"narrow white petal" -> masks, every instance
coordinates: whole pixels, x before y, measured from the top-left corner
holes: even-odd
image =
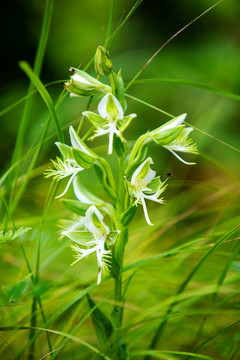
[[[109,155],[112,154],[113,143],[113,139],[114,133],[113,131],[110,131],[109,136],[109,142],[108,153]]]
[[[145,218],[147,222],[149,225],[153,225],[150,220],[149,218],[147,209],[145,201],[143,197],[141,199],[143,207]]]
[[[65,189],[63,193],[57,196],[56,198],[59,198],[66,194],[66,193],[68,190],[74,178],[77,174],[77,172],[75,172],[70,178]]]
[[[193,162],[188,162],[182,159],[177,153],[172,150],[168,148],[167,148],[173,155],[183,163],[187,165],[193,165],[197,164]]]

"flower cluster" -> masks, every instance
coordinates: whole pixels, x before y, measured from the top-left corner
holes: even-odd
[[[99,45],[94,60],[94,66],[98,76],[98,80],[81,69],[71,68],[74,73],[64,87],[70,92],[70,96],[89,96],[93,97],[97,94],[103,95],[97,106],[97,113],[92,111],[85,111],[81,114],[94,126],[95,132],[88,140],[104,135],[108,135],[108,155],[112,154],[114,149],[119,159],[119,169],[120,179],[118,185],[107,161],[92,151],[70,125],[69,131],[71,146],[57,142],[56,144],[62,156],[52,162],[54,167],[46,170],[46,177],[52,176],[54,180],[58,181],[68,177],[69,179],[63,193],[57,197],[65,195],[72,183],[75,194],[78,200],[63,200],[64,205],[73,212],[80,216],[76,222],[61,233],[75,243],[71,246],[76,256],[75,263],[91,254],[96,253],[98,268],[98,284],[100,283],[103,270],[110,270],[112,265],[112,250],[118,242],[119,233],[123,234],[123,229],[132,221],[139,204],[142,205],[145,218],[149,225],[153,225],[150,220],[146,204],[148,200],[163,204],[164,200],[160,197],[166,188],[166,180],[162,182],[151,167],[153,161],[151,157],[147,157],[147,148],[152,141],[168,150],[183,163],[190,165],[194,164],[183,159],[178,153],[197,153],[197,147],[189,137],[189,135],[193,129],[184,124],[186,113],[174,118],[165,124],[140,136],[131,147],[122,134],[136,116],[136,114],[125,115],[126,105],[123,80],[120,71],[116,75],[112,69],[112,62],[107,51]],[[90,167],[94,168],[98,179],[112,202],[106,202],[81,185],[81,177],[77,175]],[[104,75],[109,77],[110,85],[100,82],[99,77]],[[109,219],[109,227],[103,221],[105,214]],[[117,251],[116,249],[114,262],[118,261]],[[126,187],[122,186],[121,182],[125,182]]]

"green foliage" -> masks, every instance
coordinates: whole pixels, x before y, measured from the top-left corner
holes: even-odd
[[[8,243],[21,236],[27,232],[28,231],[32,229],[30,228],[24,227],[20,227],[20,228],[14,231],[12,230],[8,230],[10,231],[4,232],[2,229],[0,232],[0,246],[6,245]]]

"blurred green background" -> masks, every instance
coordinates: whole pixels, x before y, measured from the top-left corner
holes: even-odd
[[[179,162],[163,149],[152,145],[150,153],[154,160],[156,171],[164,177],[166,173],[173,172],[166,195],[167,204],[161,208],[149,203],[151,221],[157,225],[153,228],[147,228],[141,209],[138,217],[131,227],[131,235],[126,254],[126,265],[195,239],[206,239],[214,242],[217,236],[239,223],[239,166],[240,104],[239,100],[202,89],[179,84],[164,82],[160,84],[133,84],[128,93],[174,115],[187,112],[187,122],[204,132],[194,130],[192,137],[197,142],[200,154],[195,159],[198,165],[190,167]],[[225,0],[170,42],[146,68],[139,79],[159,78],[191,80],[225,90],[238,95],[240,90],[240,0]],[[104,42],[110,5],[110,0],[56,0],[46,53],[40,78],[45,84],[57,80],[63,80],[69,77],[69,67],[85,66],[95,53],[96,46]],[[110,51],[115,71],[121,68],[125,83],[129,82],[159,47],[181,28],[213,4],[213,0],[145,0],[137,9],[121,30]],[[25,60],[33,65],[42,23],[45,1],[10,0],[1,4],[1,66],[0,111],[26,95],[28,80],[18,66],[19,60]],[[81,287],[95,281],[96,273],[94,258],[70,268],[72,253],[65,241],[58,242],[59,232],[57,221],[71,215],[56,199],[44,224],[42,248],[41,282],[37,291],[43,295],[48,316],[79,292]],[[144,321],[145,312],[152,306],[151,323],[155,327],[154,319],[159,317],[158,303],[171,296],[198,259],[199,254],[189,258],[186,254],[174,259],[166,259],[138,271],[129,294],[126,318],[132,324]],[[11,244],[1,250],[1,303],[4,310],[2,320],[5,325],[14,324],[16,320],[27,321],[32,292],[19,245]],[[43,146],[28,186],[13,216],[17,226],[32,226],[32,232],[22,240],[28,252],[30,261],[34,268],[37,231],[50,181],[43,178],[43,172],[58,153],[54,143],[57,136],[53,135]],[[3,174],[9,167],[23,109],[22,103],[1,117],[0,146],[0,166]],[[131,140],[167,121],[168,117],[143,105],[128,99],[128,113],[138,113],[137,117],[126,132],[126,138]],[[199,324],[196,314],[192,317],[189,311],[188,318],[169,327],[164,339],[166,347],[191,350]],[[28,127],[24,142],[23,154],[36,141],[46,119],[48,111],[40,96],[35,94]],[[194,281],[191,291],[212,284],[221,270],[221,266],[230,250],[231,244],[226,244],[211,262],[207,263]],[[70,99],[67,95],[57,112],[68,142],[67,124],[72,123],[76,128],[87,99]],[[117,26],[133,5],[134,1],[116,1],[114,13],[113,30]],[[84,303],[80,309],[71,309],[66,317],[55,324],[55,328],[65,329],[64,321],[71,319],[73,327],[87,307]],[[208,325],[213,330],[216,322],[219,326],[237,318],[230,305],[217,318]],[[131,324],[127,340],[138,349],[141,343],[138,326]],[[79,334],[91,342],[96,341],[89,321]],[[55,102],[63,89],[62,83],[47,88]],[[224,357],[224,344],[216,343],[207,353]],[[83,180],[99,191],[93,176],[83,173]],[[78,359],[72,344],[62,359]],[[239,275],[239,261],[231,268],[230,281]],[[105,138],[89,144],[97,147],[104,154],[106,149],[101,147]],[[110,289],[107,283],[94,295],[101,297]],[[197,302],[197,309],[204,309],[209,299]],[[179,323],[182,324],[184,335],[179,336]],[[16,280],[23,281],[21,289],[17,288]],[[51,124],[48,135],[52,135],[55,131]],[[230,341],[234,334],[229,332],[226,342]],[[239,303],[235,303],[233,309],[239,309]],[[26,339],[27,335],[21,334],[19,339]],[[16,298],[11,305],[12,293]],[[92,66],[89,71],[95,76]],[[227,288],[224,293],[233,291]],[[179,311],[185,311],[184,305]]]

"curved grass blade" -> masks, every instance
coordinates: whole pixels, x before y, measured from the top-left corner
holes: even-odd
[[[110,358],[106,356],[102,353],[95,347],[90,344],[79,338],[64,332],[56,330],[39,327],[35,327],[21,326],[20,327],[14,326],[7,326],[5,327],[0,327],[0,331],[4,331],[21,330],[30,330],[28,329],[39,330],[40,332],[44,332],[43,331],[51,333],[65,337],[82,345],[86,347],[96,353],[100,355],[105,359],[107,360],[111,360]],[[17,359],[18,357],[14,358]]]
[[[129,18],[134,12],[143,1],[144,0],[137,0],[128,13],[124,19],[119,25],[116,29],[112,34],[108,40],[108,49],[110,50],[113,44],[113,43],[118,35],[120,31],[126,22]],[[109,43],[110,41],[110,45]]]
[[[32,70],[28,63],[22,60],[19,64],[20,67],[26,74],[30,79],[34,85],[35,85],[43,99],[51,114],[55,123],[56,130],[59,142],[63,142],[64,144],[64,137],[56,114],[53,102],[48,92],[42,83],[39,78]]]
[[[217,359],[212,357],[200,354],[191,353],[187,352],[162,350],[156,351],[143,350],[139,351],[132,353],[131,354],[132,357],[141,355],[145,355],[150,356],[154,358],[161,359],[165,359],[161,356],[165,354],[168,355],[182,355],[180,356],[187,355],[198,359],[211,360],[217,360]],[[176,359],[175,357],[170,359],[173,359],[172,360]],[[169,359],[170,360],[169,356],[167,359]]]
[[[210,249],[201,259],[198,263],[183,282],[176,293],[176,297],[177,299],[178,295],[182,293],[190,281],[198,270],[209,256],[230,236],[237,231],[240,227],[240,225],[237,225],[219,239]],[[149,349],[154,349],[164,329],[167,324],[169,315],[171,314],[177,302],[177,300],[173,300],[173,301],[170,305],[165,315],[165,316],[159,325],[153,338],[150,344]],[[145,359],[145,360],[149,359],[148,355]]]
[[[92,290],[97,287],[97,284],[92,284],[92,285],[85,289],[78,295],[64,306],[64,307],[60,309],[45,323],[43,327],[46,331],[46,328],[50,325],[63,314],[73,305],[77,303],[79,301],[84,297],[86,296],[86,294]],[[22,358],[24,354],[26,349],[33,343],[36,341],[36,340],[41,334],[43,330],[42,329],[38,329],[37,333],[32,337],[20,352],[16,357],[15,360],[18,360]]]
[[[111,32],[113,18],[114,8],[114,0],[111,0],[111,4],[109,16],[107,28],[106,34],[105,38],[104,47],[105,48],[107,49],[110,36]]]
[[[125,94],[125,96],[129,98],[153,109],[163,114],[172,118],[176,117],[175,116],[155,106],[140,99],[128,94]],[[212,135],[198,128],[193,125],[186,122],[183,122],[187,125],[190,126],[196,130],[196,131],[200,132],[209,137],[234,150],[238,152],[240,152],[240,150],[234,147],[220,139],[215,137]]]
[[[36,89],[32,91],[32,92],[18,100],[1,111],[0,112],[0,117],[1,117],[20,104],[26,100],[34,94],[38,92],[38,90]],[[53,85],[65,83],[64,82],[68,80],[64,79],[66,80],[57,80],[43,85],[46,87],[49,87]]]
[[[135,84],[160,84],[164,83],[178,85],[183,85],[202,89],[203,90],[209,91],[232,99],[240,101],[240,95],[231,92],[226,90],[217,88],[213,86],[206,84],[190,80],[181,79],[161,78],[154,78],[150,79],[143,79],[135,81]]]
[[[195,351],[198,351],[199,350],[212,340],[223,333],[231,328],[237,324],[240,323],[240,319],[236,321],[227,326],[219,331],[215,334],[204,341],[197,347],[193,350]]]
[[[154,58],[158,55],[161,50],[177,36],[196,21],[199,19],[223,1],[224,0],[221,0],[219,1],[207,9],[202,13],[191,21],[186,25],[178,31],[163,44],[153,55],[140,70],[127,85],[125,91],[126,91],[133,85],[136,80],[141,74],[144,70]]]

